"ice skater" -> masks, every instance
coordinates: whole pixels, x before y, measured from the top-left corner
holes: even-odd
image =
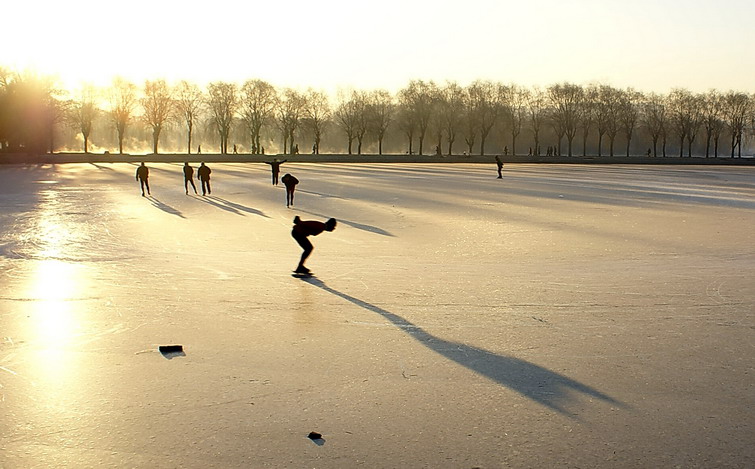
[[[307,275],[311,275],[311,271],[304,266],[304,262],[309,257],[314,247],[308,239],[309,236],[316,236],[325,231],[333,231],[337,223],[336,219],[330,217],[326,222],[314,221],[302,221],[299,216],[295,216],[294,221],[294,226],[291,233],[292,236],[303,249],[302,255],[298,265],[294,271],[296,274]]]
[[[498,177],[496,178],[501,179],[502,177],[502,173],[503,163],[499,156],[496,155],[495,158],[497,166]]]
[[[299,180],[293,176],[288,173],[286,173],[281,179],[286,189],[286,206],[288,207],[293,206],[294,198],[294,193]]]
[[[272,178],[272,185],[277,185],[278,183],[278,178],[280,170],[280,165],[286,162],[287,160],[280,161],[277,159],[275,159],[271,162],[265,162],[265,163],[270,165],[271,166]]]
[[[194,169],[186,161],[183,166],[184,180],[185,190],[187,195],[189,194],[188,189],[188,184],[190,183],[193,189],[195,194],[197,194],[197,190],[195,185],[193,181]]]
[[[211,170],[203,161],[197,171],[197,176],[201,182],[201,187],[203,192],[203,196],[207,194],[211,194],[210,179]]]
[[[151,195],[148,180],[149,174],[149,170],[146,166],[144,162],[141,162],[141,165],[136,169],[135,179],[140,182],[141,191],[144,198],[145,194],[145,185],[146,187],[147,195]]]

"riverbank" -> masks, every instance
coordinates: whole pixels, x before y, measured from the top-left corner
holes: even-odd
[[[456,155],[446,156],[424,155],[388,154],[381,155],[373,154],[356,155],[340,154],[257,155],[245,154],[191,154],[179,153],[145,154],[75,153],[55,153],[38,155],[18,154],[0,154],[0,164],[54,164],[77,163],[126,163],[143,161],[156,163],[195,162],[246,162],[253,163],[269,161],[275,158],[292,162],[325,163],[493,163],[495,155]],[[590,164],[687,165],[725,165],[746,166],[755,165],[755,159],[751,156],[739,158],[723,157],[690,157],[600,156],[558,156],[560,157],[498,155],[504,163]]]

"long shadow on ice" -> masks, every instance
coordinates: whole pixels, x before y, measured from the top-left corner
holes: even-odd
[[[444,357],[476,373],[486,377],[526,397],[574,419],[574,414],[566,409],[570,403],[575,402],[579,393],[625,409],[626,405],[589,386],[537,365],[518,358],[496,354],[484,349],[440,338],[429,333],[420,327],[393,313],[374,305],[329,287],[319,279],[314,277],[303,279],[309,283],[365,309],[379,314],[426,347]]]
[[[173,207],[169,205],[162,202],[153,196],[147,196],[148,200],[152,203],[152,205],[167,213],[177,216],[181,218],[185,218],[181,212]]]
[[[238,211],[258,215],[267,218],[269,218],[265,213],[259,210],[249,207],[233,202],[227,200],[219,197],[213,196],[208,196],[208,199],[213,199],[218,202],[234,209]]]

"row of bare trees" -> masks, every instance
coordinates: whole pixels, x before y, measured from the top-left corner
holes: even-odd
[[[242,134],[251,154],[264,153],[264,145],[277,140],[283,153],[296,153],[303,137],[311,141],[313,153],[320,153],[325,135],[348,153],[362,154],[369,143],[382,155],[386,138],[401,139],[406,153],[425,154],[427,144],[434,146],[433,153],[456,154],[461,147],[464,153],[484,155],[492,144],[498,154],[504,148],[513,155],[522,154],[521,147],[528,146],[528,154],[541,155],[546,134],[549,155],[587,155],[589,147],[600,156],[614,156],[617,144],[624,143],[623,153],[629,156],[633,145],[648,149],[647,154],[667,156],[667,146],[673,146],[683,156],[692,157],[694,143],[706,157],[718,155],[724,141],[731,156],[741,156],[745,138],[752,133],[755,116],[755,96],[739,91],[697,93],[677,88],[666,94],[648,93],[601,84],[585,85],[561,83],[541,88],[479,80],[465,87],[451,81],[441,85],[431,81],[413,80],[395,95],[385,90],[345,90],[333,99],[321,90],[278,89],[263,80],[249,80],[242,84],[215,81],[204,89],[184,80],[173,86],[162,80],[146,81],[142,87],[118,78],[106,90],[84,87],[71,97],[55,87],[51,80],[26,74],[15,74],[0,68],[0,149],[7,151],[56,151],[55,128],[66,125],[80,135],[86,153],[96,120],[105,119],[117,137],[118,152],[123,153],[127,133],[138,124],[151,133],[151,151],[158,154],[160,139],[166,129],[183,129],[186,152],[191,153],[197,127],[212,128],[221,153],[229,154],[229,142]]]

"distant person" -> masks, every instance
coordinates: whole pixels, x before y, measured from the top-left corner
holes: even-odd
[[[286,206],[288,207],[293,206],[294,198],[294,194],[296,186],[299,182],[299,180],[293,176],[287,173],[281,179],[286,189]]]
[[[532,147],[529,147],[529,151],[528,156],[533,156],[533,151]]]
[[[287,160],[280,161],[277,159],[275,159],[271,162],[264,162],[267,164],[271,166],[272,178],[272,185],[277,185],[278,183],[278,178],[280,170],[280,165],[286,162]]]
[[[496,178],[501,179],[502,177],[502,173],[503,163],[499,156],[496,155],[495,158],[497,166],[498,177]]]
[[[202,144],[198,145],[197,152],[199,154],[203,153],[202,152],[201,149],[201,145]]]
[[[189,194],[188,189],[188,184],[191,184],[195,194],[197,194],[197,190],[195,185],[193,181],[194,171],[193,167],[191,167],[186,161],[183,166],[184,180],[185,190],[187,195]]]
[[[211,194],[210,179],[211,170],[203,161],[197,171],[197,176],[201,182],[201,187],[203,192],[203,196],[207,194]]]
[[[140,182],[141,191],[144,198],[145,194],[145,186],[148,195],[151,195],[148,181],[149,175],[149,170],[146,166],[144,162],[141,162],[141,165],[136,169],[135,179]]]
[[[504,149],[504,155],[508,155],[508,151],[509,151],[507,146],[505,146]]]
[[[238,154],[237,147],[237,146],[235,143],[233,146],[233,154]]]
[[[650,157],[651,155],[651,150],[652,149],[648,148],[646,154],[647,157]]]
[[[324,231],[328,231],[332,232],[335,228],[337,223],[336,219],[332,218],[328,219],[325,223],[317,221],[302,221],[298,215],[294,219],[294,226],[291,235],[304,250],[301,256],[300,262],[294,272],[300,274],[306,275],[311,274],[310,270],[304,266],[304,262],[309,257],[314,247],[308,239],[309,236],[316,236]]]

